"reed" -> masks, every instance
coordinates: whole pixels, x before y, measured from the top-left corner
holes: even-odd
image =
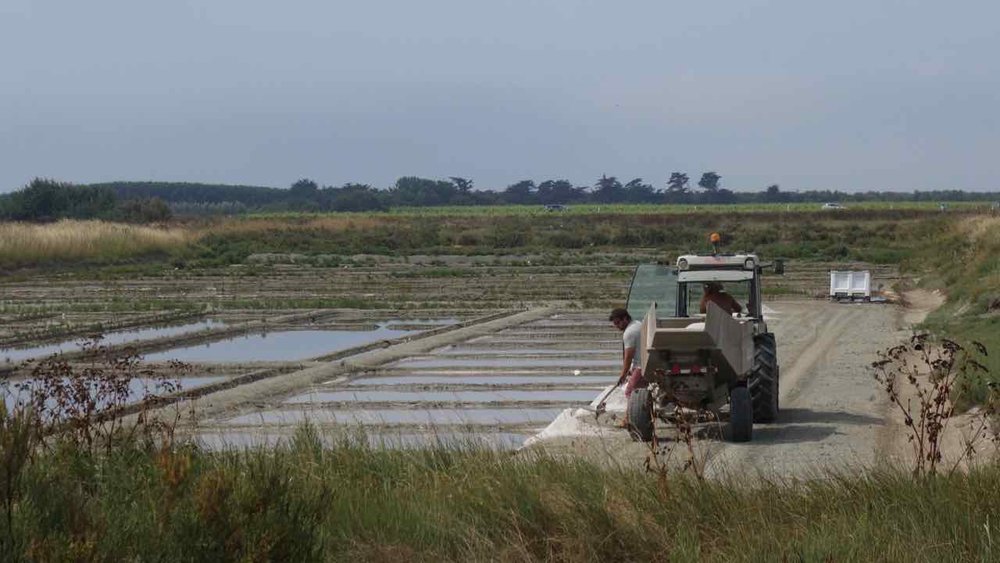
[[[182,229],[131,225],[99,221],[65,220],[50,224],[0,223],[0,267],[18,267],[57,262],[71,262],[92,260],[109,261],[165,252],[185,246],[195,235]]]

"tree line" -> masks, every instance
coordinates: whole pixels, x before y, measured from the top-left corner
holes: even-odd
[[[722,175],[712,171],[702,173],[695,183],[685,172],[673,172],[662,186],[655,186],[638,177],[624,182],[613,176],[602,175],[591,185],[580,186],[564,179],[552,179],[539,182],[529,179],[514,183],[501,190],[476,189],[472,179],[455,176],[447,179],[431,179],[409,176],[399,178],[393,185],[383,189],[360,183],[347,183],[341,186],[322,186],[308,178],[297,180],[287,189],[245,186],[220,186],[201,184],[132,183],[101,184],[113,188],[121,198],[160,197],[179,213],[196,213],[200,205],[206,213],[229,211],[235,213],[252,210],[351,211],[375,211],[404,206],[481,205],[550,205],[638,203],[712,204],[891,201],[991,201],[1000,199],[1000,193],[969,192],[958,190],[899,192],[880,191],[848,192],[831,190],[787,191],[775,183],[759,191],[735,191],[722,186]]]
[[[120,198],[112,189],[106,187],[79,185],[47,179],[36,178],[22,188],[9,194],[0,195],[0,219],[7,220],[41,222],[63,219],[102,219],[138,223],[163,222],[173,217],[170,207],[163,199],[155,197]]]
[[[431,179],[409,176],[399,178],[391,187],[380,189],[368,184],[350,183],[339,186],[322,186],[308,178],[300,179],[286,189],[256,186],[153,182],[119,182],[78,185],[37,178],[18,191],[0,197],[0,219],[42,221],[60,218],[100,218],[140,222],[165,221],[173,215],[237,214],[254,211],[378,211],[396,207],[498,205],[502,204],[547,205],[643,203],[706,204],[895,201],[994,201],[1000,198],[1000,193],[970,192],[951,190],[900,192],[877,191],[847,192],[826,190],[808,191],[787,191],[773,184],[760,191],[733,191],[722,186],[722,175],[705,171],[695,183],[685,172],[673,172],[661,188],[636,178],[624,182],[613,176],[602,175],[590,186],[580,186],[564,179],[542,181],[522,180],[501,190],[475,189],[473,180],[466,178]]]

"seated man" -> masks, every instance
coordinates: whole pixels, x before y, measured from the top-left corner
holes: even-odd
[[[708,282],[703,285],[704,290],[704,294],[701,300],[699,309],[702,314],[707,313],[707,305],[710,300],[721,308],[728,314],[738,313],[742,312],[742,308],[735,298],[725,292],[721,283],[717,282]]]

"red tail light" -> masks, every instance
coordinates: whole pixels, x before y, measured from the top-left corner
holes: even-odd
[[[699,374],[703,371],[702,370],[701,366],[697,364],[694,364],[691,369],[691,373],[694,374]]]
[[[676,363],[674,363],[671,368],[671,374],[675,375],[679,374],[681,369],[680,364]]]

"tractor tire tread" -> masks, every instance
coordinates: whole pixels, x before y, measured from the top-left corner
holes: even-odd
[[[777,359],[776,341],[773,333],[767,333],[756,336],[754,340],[755,347],[753,371],[751,377],[750,388],[753,406],[753,421],[763,423],[772,422],[776,419],[779,409],[778,399],[779,387],[779,370]]]

